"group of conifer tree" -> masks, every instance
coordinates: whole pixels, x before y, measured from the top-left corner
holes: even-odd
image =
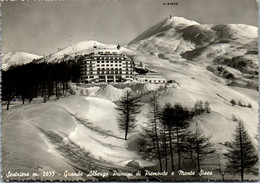
[[[53,63],[49,63],[45,62],[37,63],[37,61],[32,62],[28,64],[15,66],[10,67],[7,71],[2,71],[2,100],[7,102],[7,111],[9,108],[10,102],[13,100],[22,100],[23,105],[26,100],[30,102],[34,99],[32,98],[42,97],[45,103],[51,96],[55,95],[58,100],[60,96],[66,95],[64,94],[69,91],[69,87],[68,82],[72,81],[77,82],[80,78],[80,71],[79,64],[77,64],[77,60],[71,60],[69,61],[64,61]]]
[[[196,155],[196,160],[198,167],[198,172],[200,169],[200,163],[204,156],[209,154],[214,153],[213,145],[210,141],[210,137],[204,135],[202,131],[196,126],[194,131],[188,131],[189,124],[189,120],[193,118],[194,116],[202,114],[204,112],[210,112],[210,107],[208,102],[203,103],[202,101],[197,101],[192,110],[185,109],[180,103],[176,103],[173,107],[170,103],[165,104],[163,109],[160,108],[156,92],[154,92],[149,100],[149,121],[142,131],[139,135],[138,142],[140,146],[140,151],[145,153],[149,158],[158,158],[160,169],[160,171],[167,170],[175,171],[174,156],[175,150],[177,151],[178,161],[178,170],[181,169],[182,153],[190,154],[192,161],[195,161],[193,154]],[[126,96],[121,99],[117,105],[117,109],[120,115],[119,116],[118,121],[120,129],[125,132],[125,140],[127,140],[127,135],[135,130],[136,125],[135,120],[136,114],[138,114],[142,105],[140,101],[141,96],[135,97],[128,92],[127,92]]]
[[[195,116],[211,112],[209,104],[206,100],[205,104],[200,100],[195,103],[193,109],[188,109],[184,107],[179,103],[172,105],[168,102],[161,108],[158,101],[158,96],[155,91],[148,100],[149,110],[148,120],[146,124],[139,133],[137,140],[140,151],[146,158],[158,160],[159,168],[160,171],[171,171],[180,170],[186,166],[185,163],[189,163],[189,166],[195,166],[198,173],[201,171],[202,161],[211,154],[211,157],[218,155],[215,152],[214,145],[211,141],[211,136],[208,135],[200,128]],[[235,132],[235,139],[228,151],[224,156],[228,161],[226,168],[230,174],[240,174],[243,181],[245,173],[257,173],[256,167],[258,160],[257,153],[244,127],[242,120],[237,120],[237,128]],[[140,112],[141,102],[141,96],[136,97],[128,92],[117,104],[117,109],[119,112],[118,124],[120,129],[125,132],[125,139],[126,141],[129,133],[136,131],[136,115]]]

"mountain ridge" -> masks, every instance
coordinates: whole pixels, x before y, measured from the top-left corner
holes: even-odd
[[[10,66],[15,65],[19,65],[26,64],[30,62],[34,59],[38,59],[43,57],[35,54],[24,52],[9,52],[7,53],[3,53],[1,56],[1,62],[2,68],[3,70],[7,70]]]
[[[200,24],[183,18],[175,17],[164,19],[164,20],[145,31],[130,42],[126,47],[131,50],[135,50],[152,55],[155,57],[167,60],[170,62],[186,62],[188,61],[200,63],[211,72],[218,76],[222,77],[229,80],[228,83],[235,86],[252,87],[257,90],[258,88],[258,47],[257,43],[258,39],[258,28],[253,26],[242,24]],[[241,79],[243,84],[241,86]]]

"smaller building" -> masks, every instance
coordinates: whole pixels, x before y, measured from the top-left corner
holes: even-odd
[[[136,73],[135,78],[138,82],[145,83],[167,83],[167,81],[164,77],[157,73],[148,73],[144,74],[137,74]]]

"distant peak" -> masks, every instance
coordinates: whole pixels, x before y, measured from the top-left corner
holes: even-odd
[[[176,16],[172,16],[170,15],[167,19],[166,17],[166,21],[165,23],[177,25],[180,24],[188,25],[199,24],[198,22],[191,20],[189,20],[185,18]]]
[[[197,25],[200,23],[190,20],[186,19],[182,17],[174,16],[168,16],[160,22],[148,29],[131,41],[130,41],[128,45],[130,45],[154,35],[162,31],[165,31],[177,27],[175,26],[182,27],[186,27],[192,25]]]

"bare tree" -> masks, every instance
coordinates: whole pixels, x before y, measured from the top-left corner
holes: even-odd
[[[159,131],[158,127],[160,124],[160,107],[158,101],[158,97],[156,92],[154,92],[151,97],[150,100],[149,105],[150,103],[150,123],[152,126],[153,130],[153,134],[156,144],[155,142],[155,147],[157,150],[157,156],[159,161],[160,169],[161,173],[162,171],[162,165],[160,149],[159,136]]]
[[[225,175],[227,172],[228,168],[225,163],[224,165],[222,161],[221,163],[221,157],[220,156],[222,155],[223,157],[223,154],[220,155],[218,155],[218,161],[219,159],[218,163],[218,167],[219,166],[217,170],[218,170],[221,175],[222,179],[222,181],[225,181]]]
[[[127,140],[127,137],[128,133],[132,133],[136,126],[135,123],[136,122],[135,117],[140,111],[141,104],[140,101],[140,97],[135,97],[130,95],[129,91],[127,91],[125,96],[121,99],[119,101],[116,108],[118,110],[119,114],[118,120],[119,128],[125,132],[125,140]]]
[[[142,129],[141,133],[139,133],[138,143],[142,143],[142,147],[139,148],[146,153],[144,154],[150,158],[158,158],[160,171],[162,171],[162,156],[163,152],[161,152],[163,148],[162,146],[163,142],[163,132],[162,128],[163,128],[160,122],[161,117],[160,119],[161,110],[158,101],[158,97],[157,92],[152,92],[150,97],[149,100],[149,114],[147,115],[148,119],[149,120],[143,124],[145,124]]]
[[[187,140],[191,143],[194,143],[190,145],[195,153],[196,157],[197,170],[198,172],[199,173],[201,169],[201,162],[205,156],[206,156],[215,152],[215,148],[214,150],[213,147],[214,144],[210,142],[211,136],[206,136],[203,131],[199,128],[198,123],[197,121],[196,124],[194,132],[192,131],[189,132],[190,136]]]
[[[190,112],[185,108],[183,108],[181,104],[177,103],[176,103],[173,108],[173,113],[172,113],[174,120],[173,125],[173,129],[175,133],[176,137],[176,142],[178,158],[178,170],[182,169],[181,168],[181,154],[183,143],[183,139],[182,141],[184,134],[185,136],[185,130],[188,128],[189,124],[186,120],[190,118]]]
[[[173,149],[173,142],[172,144],[173,136],[173,130],[174,116],[172,115],[174,112],[174,110],[170,103],[167,103],[162,111],[162,124],[166,126],[167,127],[166,129],[168,134],[168,138],[170,147],[169,146],[170,150],[171,166],[171,170],[174,171],[174,166]]]

